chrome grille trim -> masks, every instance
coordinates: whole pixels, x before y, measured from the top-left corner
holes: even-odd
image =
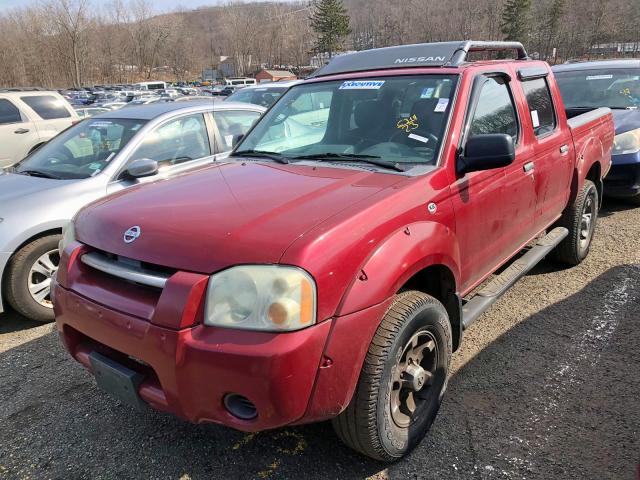
[[[92,252],[82,255],[81,260],[83,263],[95,269],[107,274],[143,285],[162,289],[171,275],[165,274],[153,271],[140,267],[129,265],[119,261],[110,259],[99,253]]]

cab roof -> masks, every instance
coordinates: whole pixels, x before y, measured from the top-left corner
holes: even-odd
[[[410,67],[459,67],[466,63],[468,54],[474,52],[499,51],[515,51],[519,60],[528,60],[529,58],[522,44],[518,42],[492,42],[466,40],[458,41],[405,45],[360,51],[336,56],[326,65],[315,72],[310,78],[322,77],[338,74]]]

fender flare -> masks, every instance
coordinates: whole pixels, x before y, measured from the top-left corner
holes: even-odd
[[[442,224],[429,221],[423,221],[410,224],[394,232],[382,241],[377,246],[365,260],[339,303],[336,314],[340,316],[357,311],[382,302],[391,297],[417,273],[430,266],[441,265],[449,269],[453,275],[456,286],[460,285],[460,252],[459,243],[452,229]],[[393,259],[393,263],[389,265],[389,259]]]

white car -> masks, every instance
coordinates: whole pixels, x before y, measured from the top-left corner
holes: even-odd
[[[12,165],[21,160],[30,153],[68,127],[79,120],[79,116],[67,101],[57,92],[40,90],[0,89],[0,168]]]

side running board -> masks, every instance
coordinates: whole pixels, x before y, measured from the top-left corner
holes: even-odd
[[[550,232],[545,236],[539,239],[533,247],[526,253],[515,261],[499,275],[486,285],[463,305],[463,329],[467,328],[502,295],[556,247],[569,233],[567,229],[563,227],[557,227]]]

